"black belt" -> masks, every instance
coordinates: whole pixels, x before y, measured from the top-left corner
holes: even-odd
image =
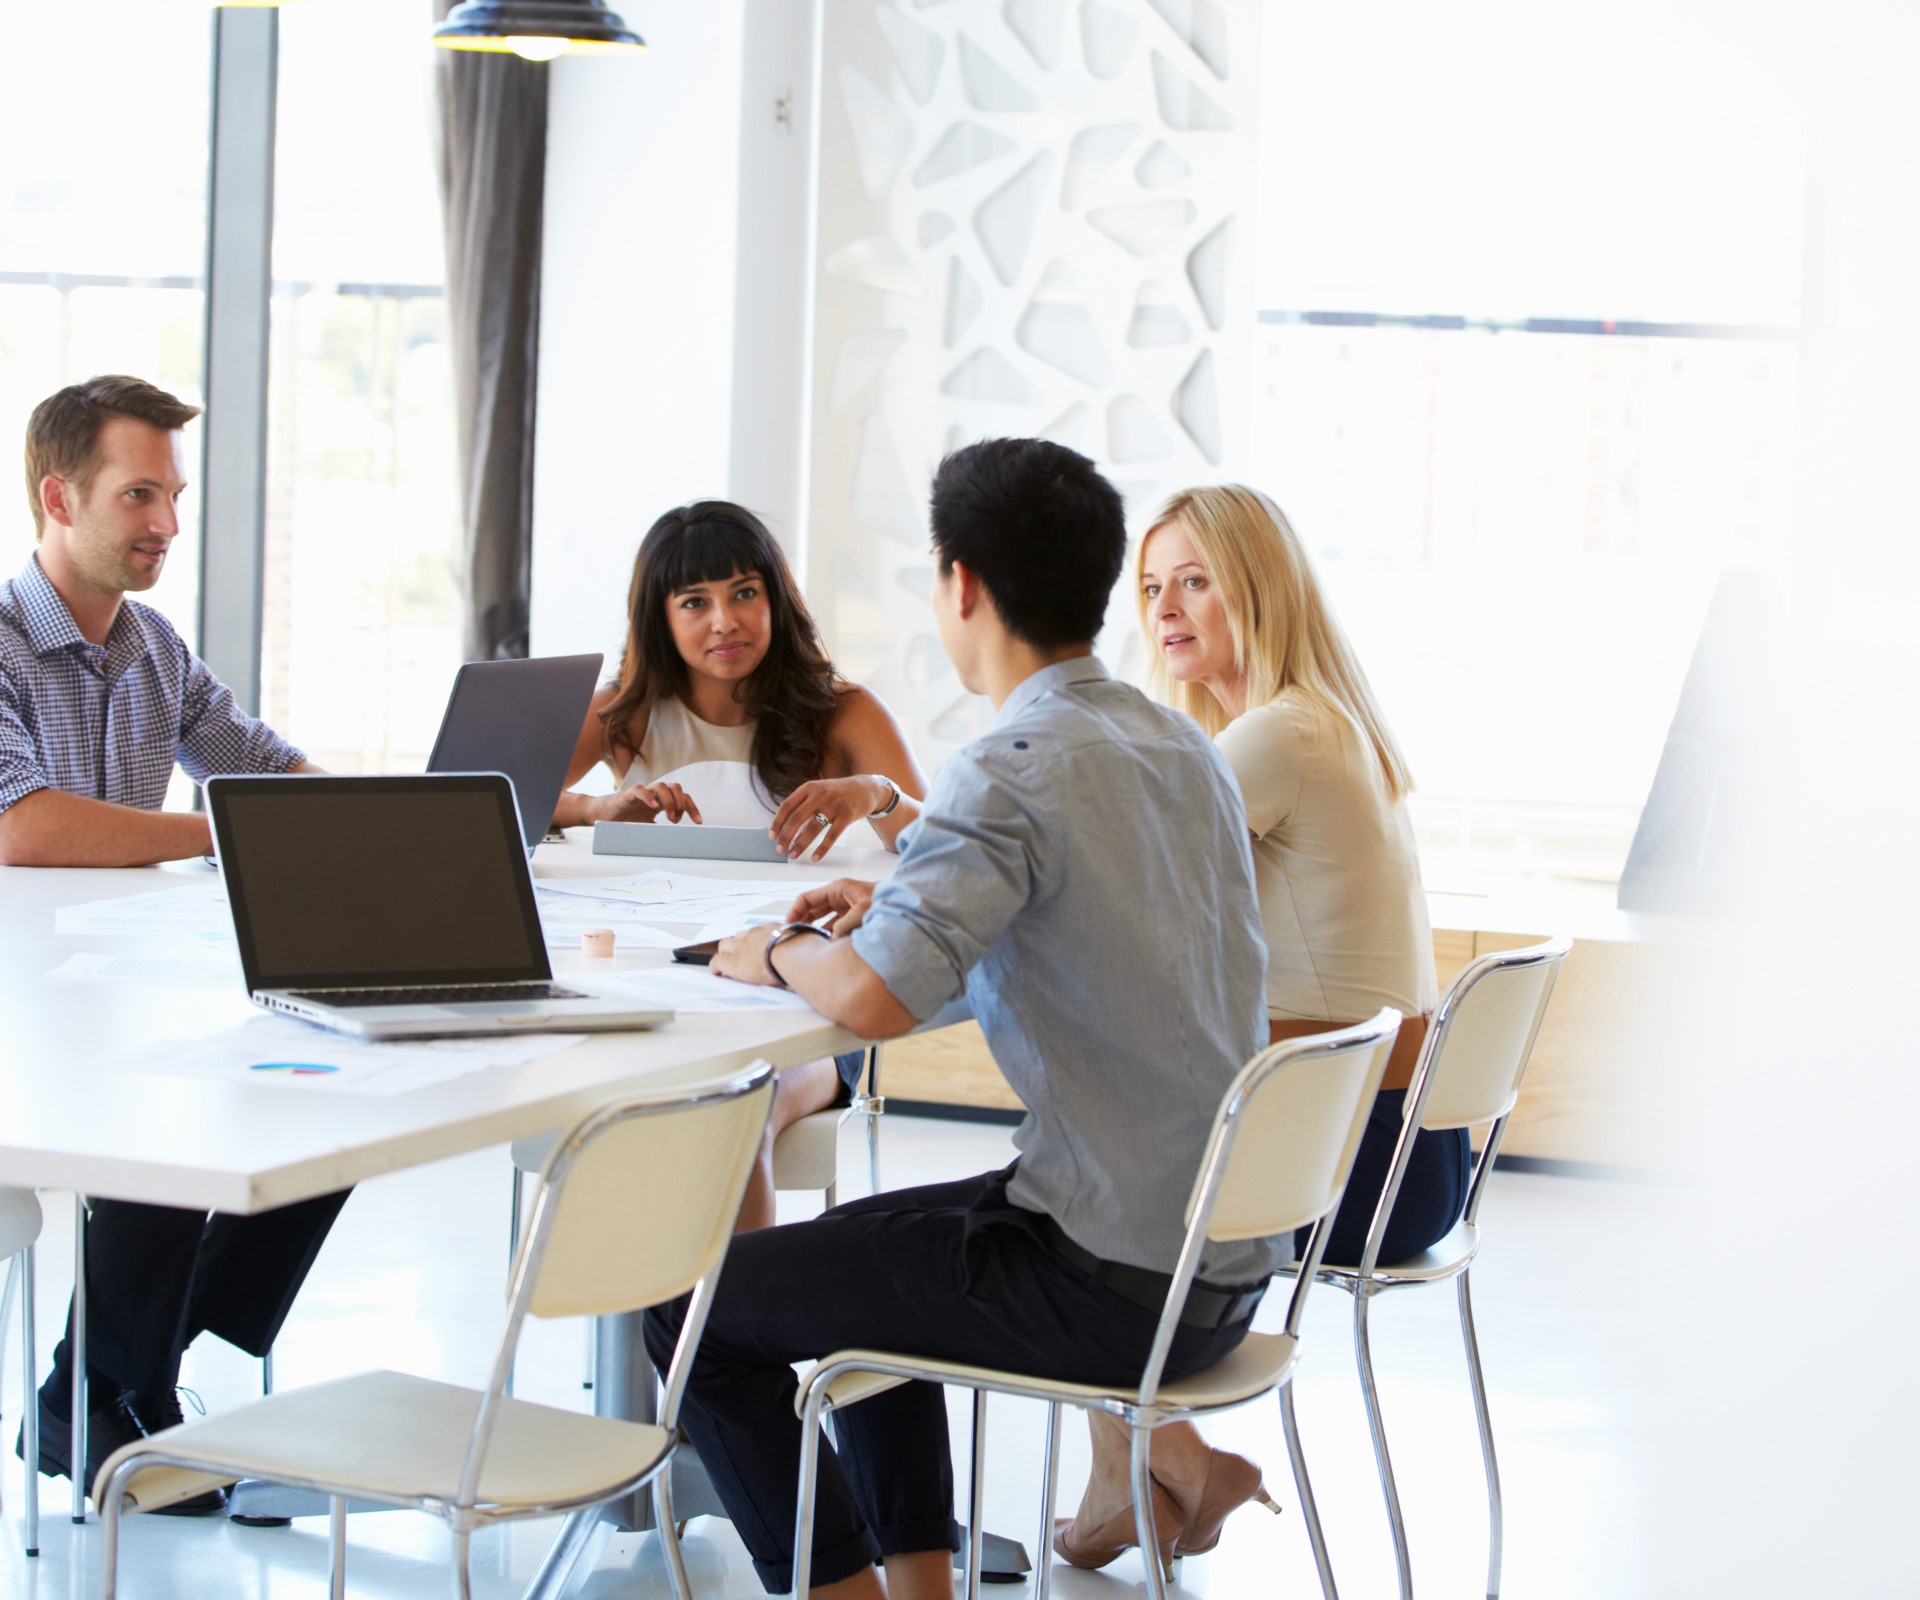
[[[1088,1275],[1095,1283],[1156,1314],[1164,1310],[1172,1282],[1170,1275],[1099,1257],[1073,1241],[1050,1215],[1039,1215],[1039,1236],[1051,1251]],[[1178,1320],[1182,1325],[1207,1331],[1250,1318],[1264,1295],[1266,1282],[1243,1288],[1213,1288],[1196,1281],[1191,1284]]]

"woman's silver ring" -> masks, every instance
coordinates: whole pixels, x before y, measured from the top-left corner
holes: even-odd
[[[824,828],[830,826],[830,819],[826,814],[815,812],[813,816],[812,820]]]

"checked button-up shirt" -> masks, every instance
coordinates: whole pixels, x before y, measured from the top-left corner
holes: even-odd
[[[124,602],[103,647],[86,640],[35,556],[17,578],[0,585],[0,812],[45,787],[144,810],[161,809],[175,761],[197,782],[215,774],[283,772],[302,762],[305,756],[242,708],[160,612],[131,600]]]

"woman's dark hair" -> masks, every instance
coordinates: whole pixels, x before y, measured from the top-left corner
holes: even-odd
[[[666,606],[676,591],[752,571],[762,575],[771,608],[771,636],[766,656],[752,674],[735,688],[735,698],[755,720],[750,765],[766,799],[776,802],[823,773],[838,692],[844,681],[833,667],[778,544],[755,514],[731,502],[699,501],[664,513],[644,536],[637,553],[629,591],[629,630],[614,698],[601,713],[611,743],[629,748],[626,733],[636,714],[656,699],[675,694],[685,700],[690,675],[666,619]]]
[[[943,575],[959,560],[978,575],[1009,633],[1042,649],[1090,643],[1098,635],[1125,556],[1125,524],[1121,497],[1084,455],[1041,439],[987,439],[953,452],[939,464],[932,486],[930,517],[933,548]]]

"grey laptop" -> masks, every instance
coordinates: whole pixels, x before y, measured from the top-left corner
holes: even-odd
[[[597,654],[468,663],[457,674],[426,770],[433,773],[503,772],[513,781],[526,848],[532,850],[546,834],[601,671],[603,656]]]
[[[489,773],[374,777],[290,776],[210,778],[206,797],[247,988],[255,1004],[364,1038],[386,1038],[643,1029],[670,1021],[674,1013],[595,996],[587,985],[555,983],[539,918],[512,785],[503,774]]]

